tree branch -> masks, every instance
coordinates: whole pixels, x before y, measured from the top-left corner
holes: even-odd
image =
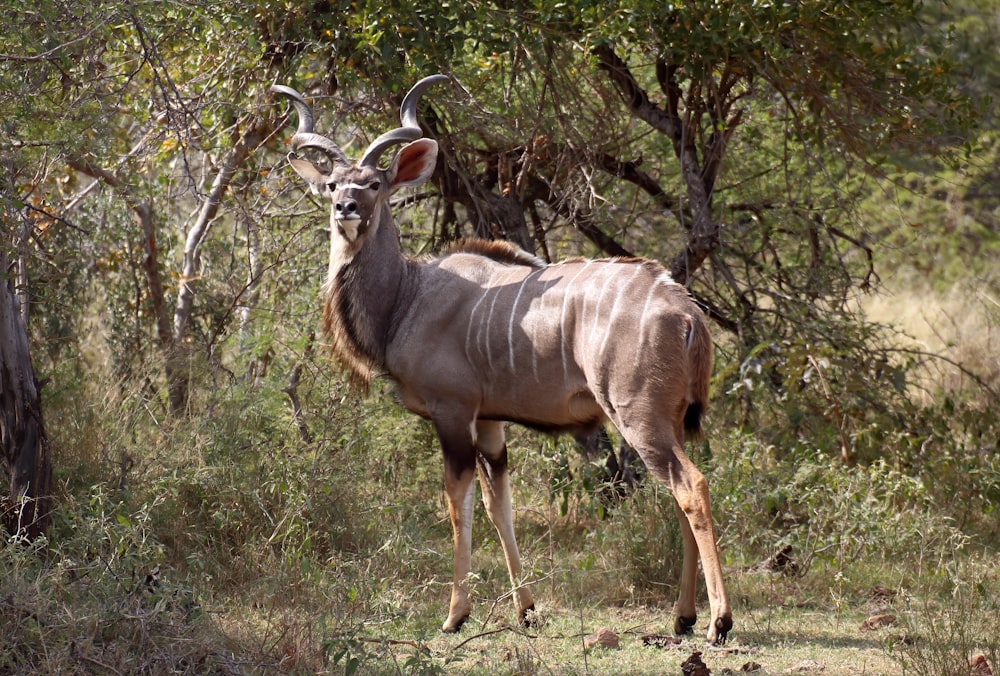
[[[680,113],[682,102],[680,88],[674,80],[678,67],[661,60],[657,62],[657,75],[662,89],[668,94],[667,109],[663,110],[653,104],[631,74],[626,63],[608,45],[598,45],[592,52],[598,59],[598,68],[605,71],[634,115],[670,138],[678,158],[691,212],[690,235],[684,250],[673,259],[668,268],[675,281],[687,286],[691,276],[719,245],[720,226],[711,216],[711,188],[705,183],[706,175],[699,160],[696,142],[702,116],[700,109],[702,105],[697,80],[692,83],[693,90],[688,92],[687,117],[682,117]]]
[[[165,353],[169,353],[174,344],[170,320],[166,307],[163,284],[159,269],[153,206],[150,202],[139,198],[128,183],[119,179],[116,174],[85,159],[71,157],[66,161],[70,167],[103,182],[115,190],[136,214],[142,234],[142,244],[144,255],[142,265],[146,278],[151,305],[157,328],[157,336],[160,344]]]
[[[173,326],[174,341],[180,343],[186,335],[194,294],[191,284],[198,277],[199,247],[207,236],[218,213],[223,197],[236,173],[242,166],[249,155],[275,131],[273,121],[256,119],[248,131],[241,136],[223,159],[209,192],[201,206],[197,219],[187,234]]]
[[[546,203],[553,211],[571,224],[607,255],[630,258],[635,256],[597,226],[592,215],[589,211],[581,211],[572,208],[570,201],[553,191],[549,185],[537,175],[533,174],[529,177],[527,193],[534,199],[538,199]]]
[[[641,88],[632,75],[627,65],[614,51],[610,46],[602,44],[594,47],[591,53],[598,58],[597,68],[606,72],[621,95],[625,103],[634,115],[670,138],[679,138],[680,132],[674,119],[666,112],[651,102],[646,92]]]
[[[659,207],[674,214],[681,223],[687,220],[683,211],[674,198],[666,193],[653,177],[639,169],[640,161],[625,161],[619,160],[607,154],[601,154],[594,159],[597,167],[612,175],[634,184],[649,195]]]

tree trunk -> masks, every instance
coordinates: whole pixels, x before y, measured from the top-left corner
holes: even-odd
[[[0,246],[0,365],[0,446],[3,452],[0,464],[10,492],[0,496],[0,516],[8,533],[33,538],[44,533],[50,521],[52,472],[48,441],[43,421],[38,384],[35,378],[28,346],[25,318],[22,312],[23,300],[19,299],[13,280],[19,276],[12,273],[6,250]]]
[[[158,342],[165,361],[164,369],[169,390],[172,394],[178,387],[177,383],[186,377],[186,364],[176,356],[172,321],[166,299],[160,266],[156,227],[156,216],[151,200],[140,198],[127,182],[120,179],[115,173],[83,159],[70,157],[68,161],[69,166],[108,185],[118,193],[135,214],[141,230],[142,246],[144,254],[141,266],[145,275],[150,304],[156,324]],[[130,154],[134,154],[142,146],[136,146]]]
[[[141,226],[145,254],[143,264],[149,293],[156,321],[159,344],[165,360],[164,366],[171,411],[175,414],[182,414],[188,402],[190,357],[187,339],[195,298],[194,284],[200,274],[200,247],[215,221],[224,195],[236,174],[250,155],[264,140],[287,122],[253,118],[250,122],[250,127],[223,158],[210,190],[203,202],[195,222],[187,233],[177,298],[172,320],[166,301],[162,277],[160,273],[153,204],[147,200],[142,200],[129,184],[114,173],[81,158],[70,158],[68,166],[102,181],[116,190],[135,213]],[[143,146],[141,141],[130,155]]]

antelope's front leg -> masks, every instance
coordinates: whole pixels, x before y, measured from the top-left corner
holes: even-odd
[[[454,568],[452,592],[448,617],[442,627],[442,631],[449,633],[457,632],[472,612],[467,580],[471,567],[471,545],[474,499],[475,451],[471,431],[471,425],[459,426],[457,430],[448,430],[437,424],[439,437],[444,457],[445,475],[445,490],[453,532],[454,546]]]
[[[513,598],[519,621],[527,627],[531,622],[529,612],[535,609],[530,589],[522,584],[520,555],[515,537],[504,431],[503,423],[492,421],[478,421],[477,426],[477,437],[476,446],[478,451],[479,475],[484,502],[489,516],[499,534],[513,590]]]

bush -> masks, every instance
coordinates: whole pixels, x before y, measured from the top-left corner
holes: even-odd
[[[918,563],[921,569],[933,569],[968,542],[968,538],[940,508],[941,498],[935,487],[891,467],[885,459],[866,465],[848,466],[821,450],[799,449],[786,453],[780,463],[774,449],[742,434],[731,434],[726,440],[724,453],[716,453],[709,479],[715,496],[716,518],[722,526],[722,544],[740,549],[750,556],[768,556],[785,545],[793,545],[799,559],[806,566],[818,557],[840,569],[861,559],[872,564]]]

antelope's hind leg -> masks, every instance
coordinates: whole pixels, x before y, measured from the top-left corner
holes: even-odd
[[[697,567],[699,551],[691,526],[680,504],[675,499],[674,504],[680,527],[683,543],[683,559],[678,598],[674,608],[674,632],[679,635],[690,634],[697,621],[696,600],[697,578]]]
[[[723,644],[732,626],[732,614],[724,584],[712,515],[708,484],[704,476],[686,455],[678,439],[680,433],[661,429],[645,434],[627,426],[621,431],[639,453],[652,475],[669,487],[676,501],[684,543],[684,558],[678,603],[675,608],[675,632],[686,633],[695,623],[695,607],[696,557],[700,555],[711,611],[711,619],[706,638],[710,644]]]
[[[494,421],[478,421],[477,426],[477,436],[476,447],[478,452],[479,476],[485,508],[498,533],[503,549],[513,591],[513,598],[519,621],[526,626],[531,624],[530,612],[535,608],[530,589],[522,585],[520,556],[515,537],[505,441],[503,423]]]
[[[703,475],[686,455],[678,443],[674,443],[666,464],[666,482],[672,491],[678,506],[678,513],[684,518],[681,524],[685,539],[685,557],[682,573],[681,593],[675,628],[681,628],[688,620],[683,614],[687,600],[685,592],[689,593],[693,604],[695,570],[694,559],[695,554],[688,542],[688,530],[696,546],[696,551],[701,560],[711,611],[711,619],[706,638],[710,644],[723,644],[732,626],[732,614],[724,584],[712,514],[708,484]]]

